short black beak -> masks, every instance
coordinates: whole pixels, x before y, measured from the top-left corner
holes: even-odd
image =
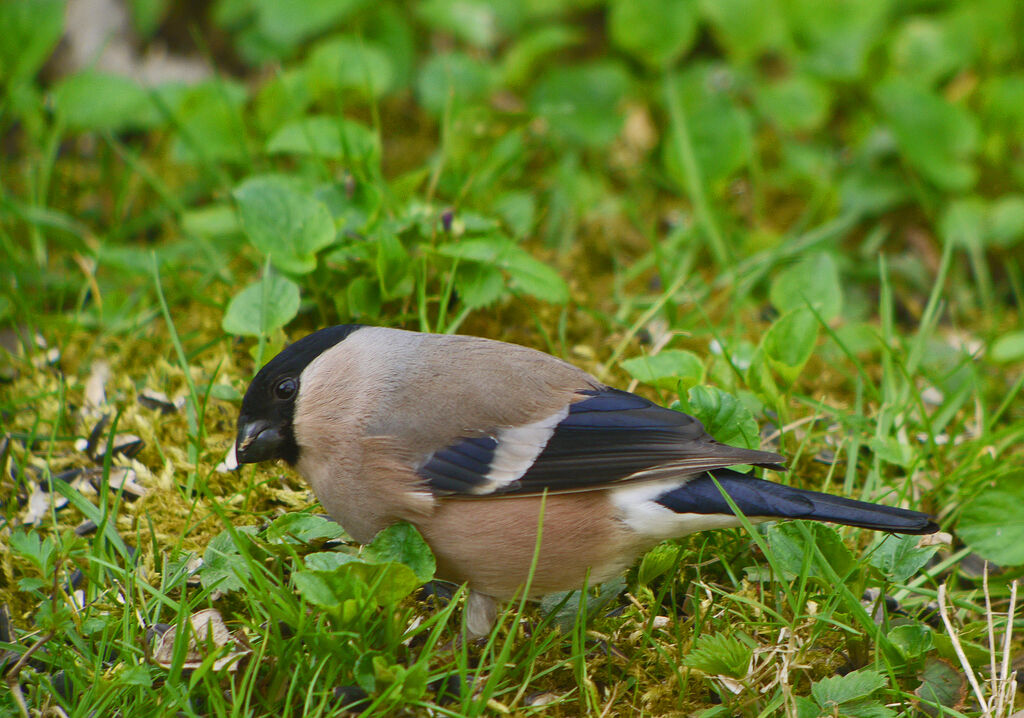
[[[240,424],[235,446],[235,456],[238,463],[253,463],[275,459],[282,458],[285,439],[279,429],[266,420],[259,419]]]

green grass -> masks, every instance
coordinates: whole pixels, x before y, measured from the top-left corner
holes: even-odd
[[[368,714],[806,716],[1009,716],[1024,706],[1011,692],[1024,629],[1015,589],[1024,565],[1024,276],[1023,13],[1011,0],[901,4],[877,0],[832,6],[810,1],[587,3],[314,3],[302,14],[268,0],[218,0],[193,17],[165,0],[132,3],[142,44],[186,36],[218,71],[200,85],[147,87],[91,69],[62,76],[48,62],[63,29],[61,1],[0,2],[0,220],[0,672],[0,715],[338,716],[349,703]],[[607,380],[698,416],[720,441],[773,447],[790,459],[784,483],[934,512],[951,541],[936,544],[796,522],[698,534],[656,547],[619,581],[537,603],[513,602],[485,641],[462,641],[462,590],[449,601],[420,594],[434,562],[416,536],[399,526],[361,550],[325,519],[304,481],[281,465],[218,473],[249,378],[286,343],[319,326],[349,321],[486,336],[540,347]],[[130,433],[144,442],[136,456],[113,455],[114,439]],[[175,631],[215,610],[225,628]],[[90,406],[101,362],[110,368],[99,406]],[[167,412],[139,398],[156,390],[172,400]],[[90,455],[76,448],[106,414]],[[145,495],[119,483],[129,469]]]

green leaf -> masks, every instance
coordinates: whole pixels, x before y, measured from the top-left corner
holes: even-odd
[[[888,637],[893,644],[908,661],[915,661],[921,658],[933,648],[934,644],[932,630],[926,625],[919,623],[908,623],[893,627],[889,632]]]
[[[505,281],[500,270],[492,266],[473,263],[467,263],[459,266],[455,279],[455,285],[460,302],[470,309],[477,309],[490,305],[499,299],[505,291]]]
[[[271,136],[266,147],[268,153],[291,153],[343,160],[364,165],[375,165],[379,162],[380,150],[377,135],[370,129],[354,121],[330,116],[318,115],[287,123]]]
[[[951,708],[962,706],[967,694],[967,681],[961,671],[948,662],[937,658],[932,657],[927,659],[924,669],[917,677],[922,681],[915,693],[919,698]]]
[[[672,64],[691,48],[695,37],[697,26],[697,5],[695,0],[612,0],[608,23],[612,43],[655,70]]]
[[[993,361],[1004,363],[1018,362],[1024,359],[1024,331],[1009,332],[999,337],[992,343],[990,351],[990,356]]]
[[[249,285],[230,300],[222,322],[222,328],[229,334],[248,336],[266,335],[287,324],[297,315],[300,304],[300,294],[298,285],[291,280],[278,274],[270,273],[261,280]]]
[[[152,679],[149,667],[145,665],[140,664],[138,665],[130,665],[115,675],[116,682],[122,685],[129,685],[147,687],[152,687]]]
[[[544,25],[534,30],[529,31],[517,38],[505,54],[502,64],[502,73],[505,84],[511,87],[518,87],[530,80],[535,68],[543,58],[557,51],[580,43],[585,36],[579,29],[564,25]]]
[[[785,132],[808,132],[820,129],[829,117],[830,107],[832,98],[828,87],[810,77],[801,75],[794,75],[777,81],[757,86],[756,104],[759,112]]]
[[[226,201],[188,210],[181,215],[181,225],[186,234],[192,234],[204,237],[215,237],[233,234],[241,232],[241,227],[237,212],[233,206]]]
[[[337,539],[345,535],[344,529],[337,523],[324,517],[301,513],[288,513],[274,520],[266,529],[265,536],[267,542],[274,544],[282,543],[303,544],[320,543],[325,540]]]
[[[908,18],[900,24],[889,44],[892,68],[899,74],[923,86],[932,86],[937,82],[968,66],[973,58],[969,41],[961,31],[946,18],[917,16]]]
[[[718,42],[730,56],[741,62],[753,60],[760,54],[768,51],[782,49],[787,41],[786,15],[776,0],[700,0],[701,13],[708,22]]]
[[[823,578],[827,575],[820,567],[818,558],[813,545],[809,544],[800,523],[788,522],[771,525],[766,532],[769,545],[781,569],[789,576],[799,576],[803,570],[804,558],[809,556],[808,577]],[[805,522],[801,525],[806,528],[822,555],[838,576],[845,577],[856,565],[856,561],[835,530],[826,524]]]
[[[877,548],[872,551],[870,559],[871,565],[879,569],[886,577],[887,581],[897,583],[903,583],[918,572],[931,558],[937,550],[938,546],[917,547],[919,537],[911,535],[895,536],[887,535],[882,537]]]
[[[788,382],[794,381],[798,376],[813,352],[817,340],[819,328],[818,320],[810,309],[802,308],[793,310],[778,318],[767,331],[762,342],[764,353],[775,370]]]
[[[823,679],[812,684],[811,689],[812,696],[821,708],[828,711],[849,702],[869,697],[873,693],[886,685],[886,679],[881,673],[867,669],[861,669],[842,676],[834,676]]]
[[[240,84],[223,80],[212,80],[182,90],[179,96],[165,97],[161,102],[166,106],[172,108],[177,132],[172,152],[177,160],[184,162],[202,164],[221,160],[231,162],[243,163],[250,159],[245,131],[246,124],[242,117],[242,107],[247,97],[246,88]]]
[[[979,141],[979,132],[975,118],[963,107],[955,105],[924,87],[901,78],[892,78],[878,84],[873,92],[875,101],[885,116],[896,138],[900,151],[909,164],[940,189],[948,191],[966,191],[975,184],[978,173],[972,161]]]
[[[390,58],[384,49],[370,41],[343,35],[318,43],[307,62],[307,78],[312,95],[319,98],[326,98],[345,90],[361,91],[367,97],[376,98],[385,94],[394,85],[395,75]]]
[[[376,535],[371,543],[364,548],[364,556],[378,563],[394,562],[403,564],[412,569],[418,581],[423,584],[433,579],[436,568],[436,563],[430,548],[415,527],[406,522],[399,522],[388,527]]]
[[[645,554],[639,566],[637,579],[640,584],[646,586],[660,576],[671,570],[676,564],[679,558],[681,550],[680,546],[670,543],[663,543],[656,546]]]
[[[736,397],[716,387],[710,386],[694,386],[689,391],[685,410],[702,422],[708,433],[721,443],[753,449],[759,448],[760,442],[757,423],[749,409]]]
[[[820,252],[803,257],[796,263],[777,273],[771,284],[770,293],[771,302],[781,314],[810,305],[827,322],[841,315],[843,297],[839,273],[834,258],[830,253]]]
[[[390,300],[406,296],[413,290],[413,279],[411,275],[412,264],[408,253],[400,240],[395,234],[385,231],[375,236],[376,254],[376,269],[381,291],[381,295],[384,300]]]
[[[607,145],[618,135],[624,120],[621,106],[629,86],[629,76],[620,64],[608,60],[568,67],[556,66],[543,74],[531,93],[530,108],[533,113],[547,122],[549,131],[574,143],[594,147]]]
[[[54,106],[63,117],[71,129],[80,130],[119,131],[150,128],[160,123],[161,117],[146,91],[134,81],[124,76],[93,71],[85,71],[62,80],[53,90]]]
[[[0,76],[4,85],[16,80],[26,80],[34,77],[56,47],[64,31],[65,0],[10,0],[0,3],[0,26],[3,30],[0,34]]]
[[[439,254],[464,260],[489,265],[502,270],[508,275],[510,286],[542,300],[560,304],[568,301],[569,296],[567,284],[554,269],[536,259],[526,251],[507,238],[497,235],[489,237],[468,239],[460,242],[443,245],[435,249]]]
[[[452,52],[445,54],[436,54],[429,57],[423,65],[417,83],[417,90],[421,104],[429,112],[436,116],[442,116],[450,104],[454,113],[467,104],[480,100],[489,92],[492,82],[490,68],[485,66],[478,60],[460,52]]]
[[[815,74],[838,80],[854,80],[865,73],[869,53],[885,35],[885,28],[890,10],[890,0],[836,0],[826,3],[815,0],[788,0],[785,4],[785,15],[789,25],[789,30],[800,52],[799,63]]]
[[[416,13],[428,25],[437,30],[450,33],[471,45],[480,48],[492,48],[499,39],[499,19],[496,10],[500,4],[478,0],[423,0],[415,5]]]
[[[1014,247],[1024,242],[1024,195],[1018,194],[1009,194],[1001,197],[992,202],[989,209],[987,227],[988,243],[1004,248]]]
[[[298,571],[293,573],[292,578],[296,589],[303,599],[314,605],[326,608],[334,608],[340,606],[340,600],[335,594],[325,577],[318,572],[308,571]]]
[[[198,570],[203,587],[214,588],[224,591],[241,590],[251,575],[251,571],[247,560],[239,551],[230,532],[223,531],[211,540],[204,553],[202,567]],[[239,527],[238,532],[253,534],[257,527]]]
[[[978,496],[968,503],[964,508],[957,526],[957,535],[981,557],[1005,566],[1014,566],[1024,564],[1024,471],[1018,470],[1003,476],[994,487],[985,487]]]
[[[683,664],[709,675],[722,675],[734,678],[747,678],[752,656],[752,649],[738,639],[719,632],[720,633],[703,634],[698,638],[695,647],[684,657]]]
[[[257,12],[257,28],[263,42],[271,45],[282,55],[305,39],[319,33],[356,13],[360,8],[368,4],[368,0],[304,0],[299,10],[291,0],[253,0],[251,5]]]
[[[754,140],[749,113],[744,110],[732,95],[735,78],[731,70],[721,65],[699,65],[681,74],[675,86],[699,173],[704,186],[714,189],[747,164],[753,153]],[[663,163],[671,179],[682,189],[688,190],[688,178],[682,163],[681,138],[673,122],[663,145]]]
[[[238,205],[243,227],[251,243],[270,258],[275,267],[287,272],[306,274],[316,268],[316,253],[335,241],[336,232],[334,224],[326,205],[302,190],[298,182],[287,177],[275,175],[263,175],[249,178],[233,191],[233,195]]]
[[[684,350],[665,350],[653,356],[638,356],[621,362],[622,367],[634,378],[644,383],[670,390],[678,389],[680,394],[704,379],[705,371],[702,360],[691,352]]]

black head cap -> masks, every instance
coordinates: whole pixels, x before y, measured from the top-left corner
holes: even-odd
[[[235,447],[235,455],[238,463],[251,463],[281,458],[293,465],[298,461],[299,448],[294,437],[293,422],[295,405],[303,370],[326,350],[342,341],[362,325],[339,325],[319,330],[289,345],[262,368],[253,379],[242,401]]]

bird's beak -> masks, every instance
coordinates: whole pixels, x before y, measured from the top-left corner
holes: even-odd
[[[266,420],[259,419],[240,424],[234,448],[226,461],[234,459],[237,464],[254,463],[279,458],[284,444],[284,438],[279,429],[272,425]]]

